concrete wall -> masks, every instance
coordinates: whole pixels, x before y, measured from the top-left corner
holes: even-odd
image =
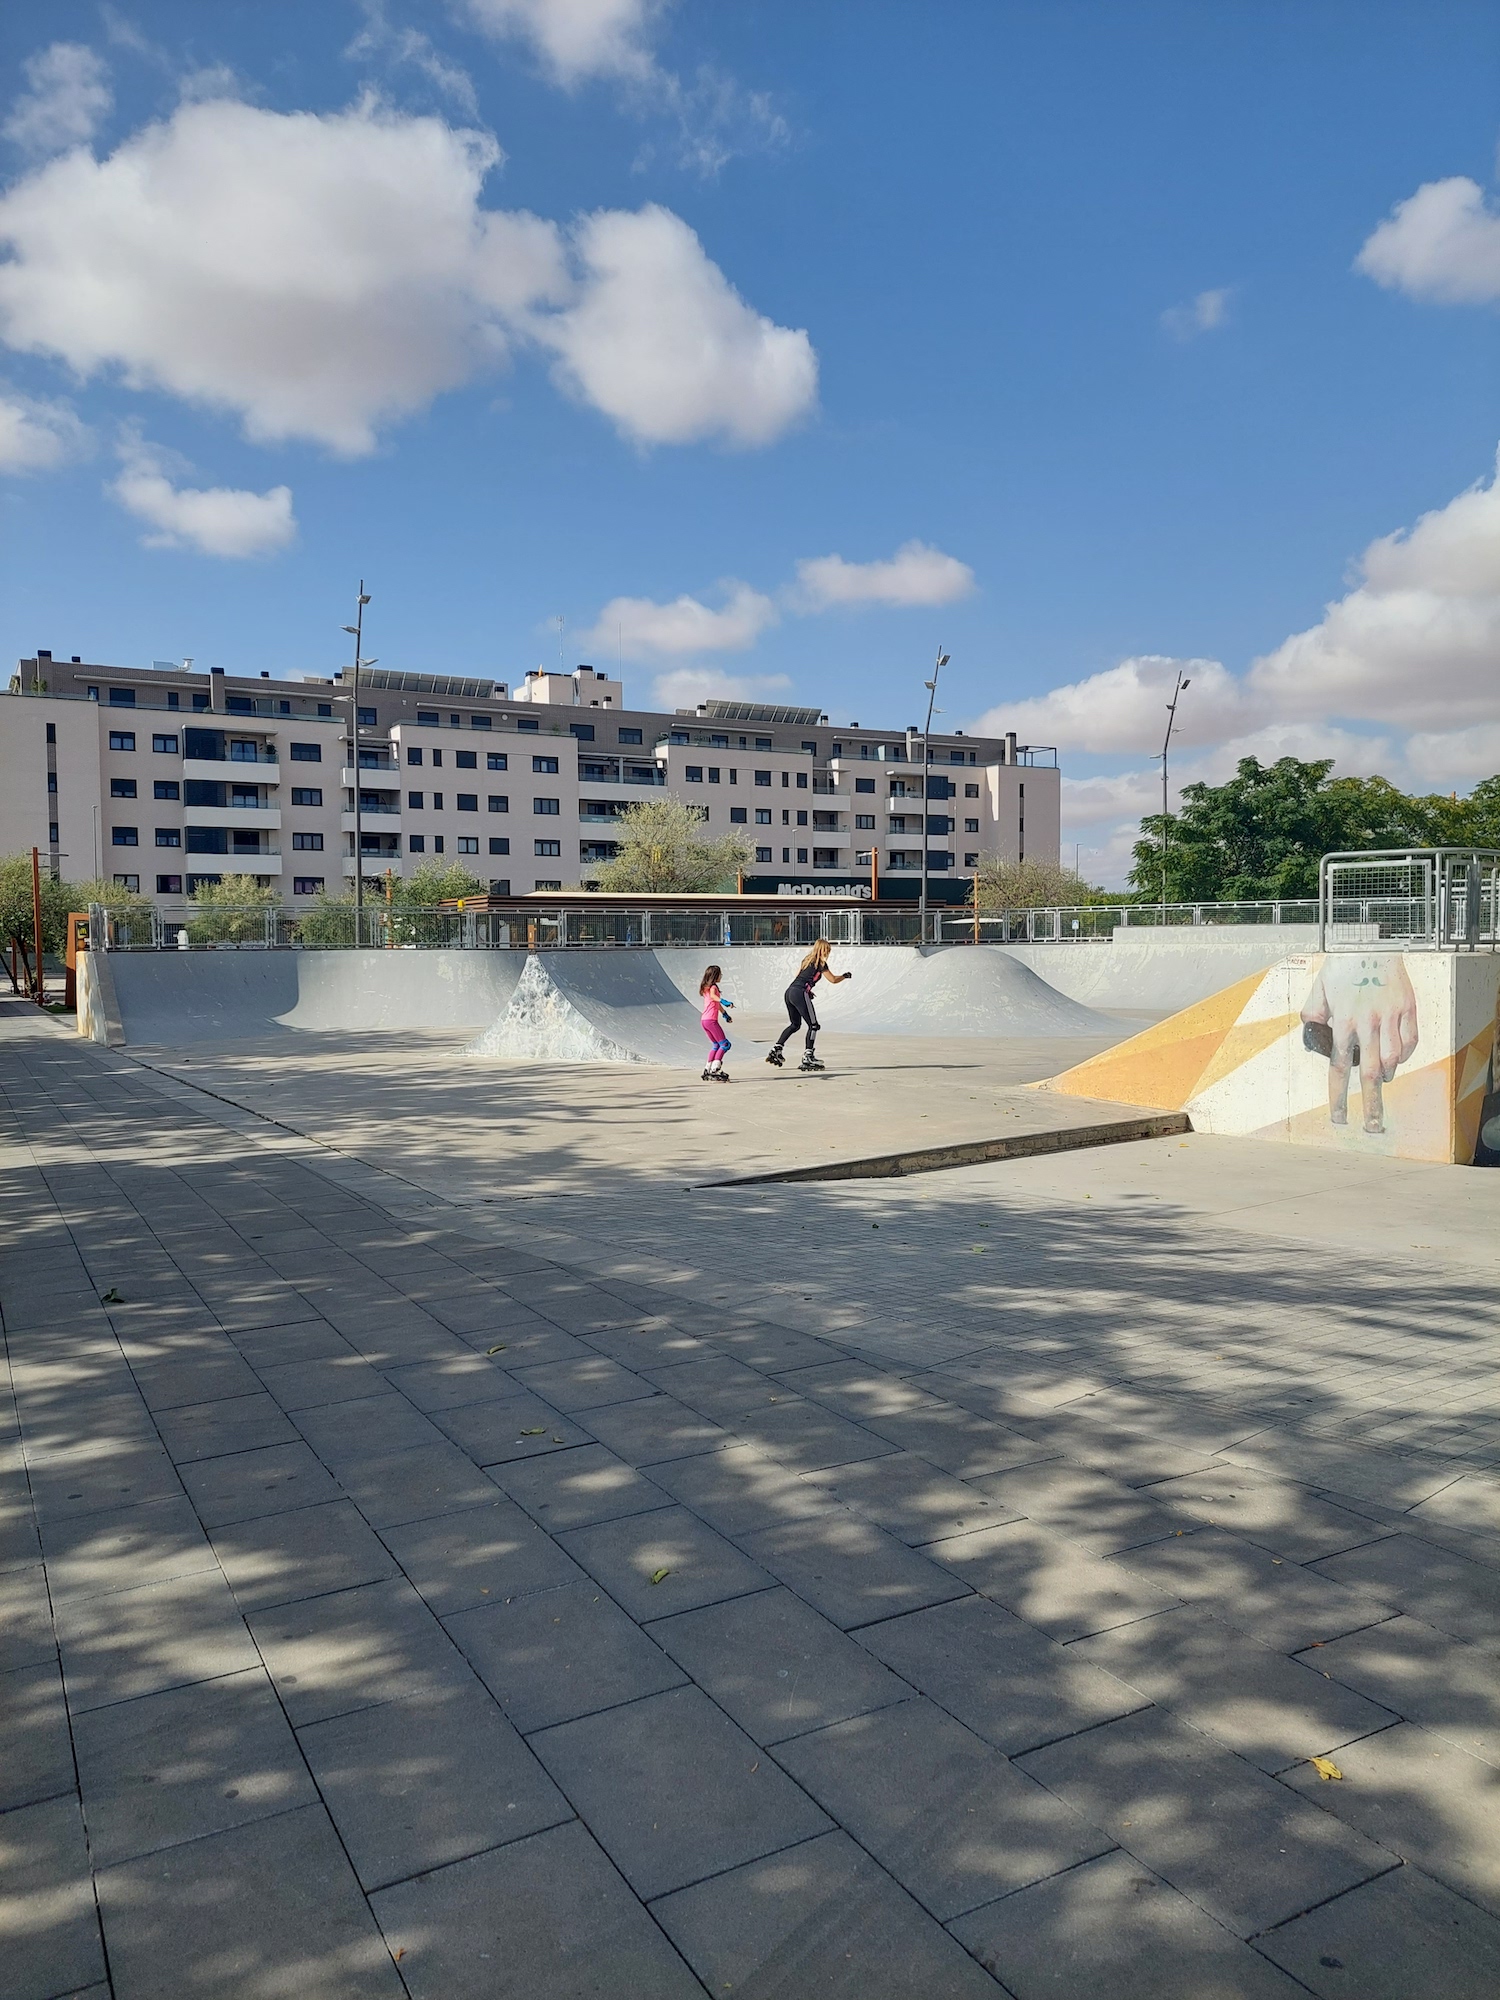
[[[1288,953],[1316,949],[1316,925],[1207,925],[1176,928],[1116,927],[1111,940],[997,946],[1030,967],[1058,991],[1091,1007],[1167,1013],[1195,1003],[1250,972],[1267,969]]]

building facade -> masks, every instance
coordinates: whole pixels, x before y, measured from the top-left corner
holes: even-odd
[[[654,791],[694,805],[709,836],[740,833],[752,854],[744,885],[749,892],[916,897],[925,845],[931,901],[963,902],[980,855],[1058,861],[1060,781],[1054,750],[955,732],[931,736],[924,773],[920,730],[833,726],[817,709],[714,701],[671,713],[627,708],[621,683],[591,666],[528,674],[516,688],[489,679],[369,669],[359,678],[244,678],[168,665],[127,671],[39,654],[21,662],[0,705],[0,853],[38,846],[64,877],[111,876],[171,909],[201,884],[237,876],[278,890],[289,905],[352,887],[358,853],[366,881],[409,875],[427,860],[456,861],[500,895],[589,886],[599,865],[615,855],[620,814]]]

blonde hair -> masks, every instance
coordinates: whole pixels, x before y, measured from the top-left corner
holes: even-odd
[[[801,963],[798,971],[804,971],[816,966],[820,968],[826,967],[830,952],[829,940],[819,939],[810,949]]]

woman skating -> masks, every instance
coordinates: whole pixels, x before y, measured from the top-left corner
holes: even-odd
[[[771,1066],[780,1067],[784,1064],[783,1047],[801,1025],[806,1029],[803,1060],[799,1066],[802,1071],[822,1071],[826,1066],[816,1058],[815,1045],[819,1024],[812,998],[812,991],[821,978],[835,985],[851,978],[852,974],[836,974],[828,966],[830,947],[827,941],[820,939],[807,954],[784,995],[790,1021],[765,1059]]]

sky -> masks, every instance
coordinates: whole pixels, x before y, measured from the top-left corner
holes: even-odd
[[[1223,781],[1241,756],[1317,756],[1421,790],[1461,791],[1500,768],[1500,194],[1500,11],[1480,0],[865,1],[554,0],[57,0],[0,16],[0,649],[114,663],[325,675],[345,663],[355,590],[365,580],[367,652],[386,667],[519,678],[528,667],[586,662],[621,673],[630,702],[673,707],[719,694],[804,702],[870,726],[918,723],[938,648],[940,724],[1057,745],[1064,776],[1064,852],[1095,882],[1122,884],[1139,815],[1158,808],[1165,702],[1185,674],[1170,779]]]

